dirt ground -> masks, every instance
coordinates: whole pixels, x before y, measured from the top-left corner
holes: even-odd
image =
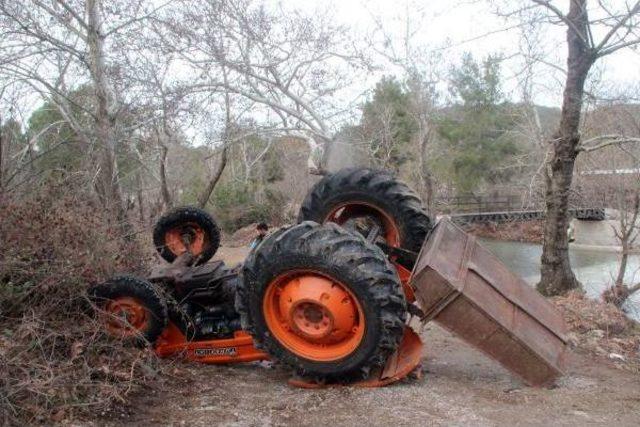
[[[265,362],[226,366],[209,366],[175,362],[174,378],[164,379],[152,388],[134,398],[129,407],[102,415],[96,425],[150,425],[201,426],[216,425],[241,426],[286,425],[304,426],[327,425],[338,426],[367,425],[371,426],[456,425],[490,426],[499,425],[597,425],[640,426],[640,376],[616,368],[607,361],[596,361],[584,354],[573,353],[567,374],[554,389],[536,389],[525,386],[497,364],[437,326],[429,324],[419,333],[425,343],[422,380],[410,380],[384,388],[364,389],[345,387],[316,390],[295,389],[287,384],[288,374],[286,370]],[[243,248],[223,248],[221,254],[230,263],[240,262],[247,250]]]

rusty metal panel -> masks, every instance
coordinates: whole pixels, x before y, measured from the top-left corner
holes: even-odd
[[[448,219],[444,219],[439,222],[428,240],[424,244],[413,271],[410,283],[423,310],[427,320],[434,320],[497,361],[531,385],[539,386],[552,384],[564,371],[566,356],[566,325],[561,315],[553,305],[511,271],[487,250],[477,243],[475,238],[459,228]]]

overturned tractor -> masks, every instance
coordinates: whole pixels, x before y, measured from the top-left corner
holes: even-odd
[[[295,374],[292,384],[305,387],[339,383],[372,386],[386,385],[412,374],[421,363],[422,341],[407,323],[411,313],[426,321],[434,319],[478,347],[533,385],[549,384],[560,374],[564,360],[564,323],[542,298],[523,289],[523,284],[492,257],[487,258],[479,246],[446,220],[438,225],[431,239],[433,224],[416,194],[387,172],[365,168],[343,170],[322,179],[311,190],[302,204],[298,224],[275,231],[250,253],[242,265],[231,268],[219,260],[210,261],[218,249],[221,235],[211,215],[192,207],[178,208],[161,217],[153,232],[155,247],[166,263],[156,267],[146,280],[121,275],[91,288],[90,293],[110,334],[138,343],[152,345],[159,356],[182,355],[188,359],[208,363],[227,363],[274,359],[291,368]],[[484,256],[485,263],[497,265],[502,277],[482,277],[468,286],[465,281],[484,269],[473,267],[474,253]],[[502,313],[494,310],[499,301],[465,293],[465,288],[491,296],[502,296]]]

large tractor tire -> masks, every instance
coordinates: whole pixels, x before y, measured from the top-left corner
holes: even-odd
[[[423,206],[419,197],[404,183],[395,178],[390,172],[367,168],[348,168],[327,176],[314,185],[303,201],[298,218],[299,222],[310,220],[321,223],[334,222],[352,231],[356,231],[366,236],[374,226],[380,230],[380,236],[388,246],[402,249],[413,252],[419,252],[433,225]],[[404,265],[409,268],[414,265]]]
[[[167,325],[168,317],[168,311],[166,301],[155,287],[149,282],[130,276],[119,276],[92,287],[89,291],[89,296],[99,310],[99,317],[110,335],[140,345],[154,343]]]
[[[253,337],[258,347],[263,349],[275,359],[293,368],[299,375],[321,382],[350,382],[367,377],[372,369],[382,366],[390,354],[396,350],[402,338],[407,306],[397,275],[382,251],[359,236],[348,232],[334,224],[321,225],[311,222],[304,222],[295,226],[278,231],[265,240],[246,260],[243,267],[236,297],[236,307],[241,315],[242,325]]]
[[[194,258],[194,265],[204,264],[215,254],[219,247],[220,241],[220,231],[213,217],[204,210],[190,206],[174,208],[162,216],[157,222],[153,231],[153,238],[156,249],[162,258],[169,262],[173,262],[177,257],[189,251]]]

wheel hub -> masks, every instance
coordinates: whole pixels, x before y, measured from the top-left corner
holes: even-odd
[[[333,329],[333,322],[331,313],[322,305],[314,302],[301,302],[291,309],[293,310],[292,322],[296,330],[312,339],[320,339],[330,334]]]
[[[386,213],[382,210],[366,202],[351,201],[337,206],[326,216],[325,221],[333,222],[342,226],[360,233],[364,233],[364,237],[367,238],[369,233],[373,227],[380,227],[380,236],[389,245],[395,247],[400,247],[400,233],[394,220]]]
[[[207,243],[205,237],[204,231],[201,227],[194,223],[190,223],[178,226],[177,226],[167,231],[165,235],[165,244],[171,252],[178,256],[188,251],[193,255],[196,256],[203,252]]]
[[[136,300],[130,297],[121,297],[108,302],[105,308],[106,315],[107,328],[111,334],[122,336],[125,335],[131,335],[144,328],[147,321],[146,309]]]
[[[326,277],[312,273],[288,277],[272,282],[265,296],[265,318],[272,332],[281,343],[300,355],[317,360],[333,360],[346,356],[357,347],[364,334],[364,322],[359,304],[348,289],[341,284]]]

